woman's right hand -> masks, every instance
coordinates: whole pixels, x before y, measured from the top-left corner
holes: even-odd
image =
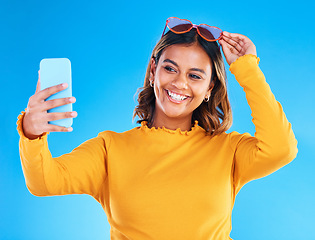
[[[50,124],[47,122],[67,118],[73,118],[77,116],[77,113],[74,111],[70,112],[48,113],[47,110],[60,106],[73,103],[77,100],[74,97],[57,99],[45,101],[48,97],[54,94],[67,88],[68,87],[66,83],[50,87],[41,91],[40,90],[40,77],[39,77],[35,94],[30,97],[22,124],[24,134],[27,138],[31,139],[35,139],[41,136],[46,132],[68,132],[72,131],[72,127],[68,128]]]

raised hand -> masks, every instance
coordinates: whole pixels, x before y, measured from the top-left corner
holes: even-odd
[[[47,113],[49,109],[75,102],[76,100],[74,97],[57,99],[45,101],[48,97],[54,94],[67,88],[67,84],[62,84],[51,87],[40,91],[40,77],[39,77],[35,94],[30,97],[25,115],[22,123],[24,135],[30,139],[34,139],[40,136],[46,132],[67,132],[72,131],[72,127],[68,128],[54,125],[47,122],[67,118],[73,118],[77,116],[77,114],[75,111],[71,112]]]
[[[245,36],[240,34],[232,33],[231,33],[224,31],[222,37],[219,41],[222,47],[223,52],[227,62],[229,65],[232,63],[238,58],[244,55],[249,54],[257,55],[255,46],[251,40]]]

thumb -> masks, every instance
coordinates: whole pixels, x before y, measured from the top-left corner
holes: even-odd
[[[40,90],[40,69],[38,72],[38,80],[36,88],[36,92],[35,93],[39,92]]]

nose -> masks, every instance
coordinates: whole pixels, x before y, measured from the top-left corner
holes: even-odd
[[[178,89],[188,89],[188,82],[185,76],[181,74],[179,75],[172,81],[172,85],[176,87]]]

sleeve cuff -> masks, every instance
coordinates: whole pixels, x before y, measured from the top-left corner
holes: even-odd
[[[19,116],[18,115],[17,125],[17,129],[18,133],[20,136],[22,140],[27,140],[32,142],[35,141],[39,141],[43,139],[43,138],[47,138],[48,132],[43,133],[42,135],[35,139],[30,139],[25,136],[23,130],[22,123],[26,112],[26,108],[24,112],[23,110]]]
[[[265,81],[264,76],[259,67],[258,64],[260,60],[257,56],[249,54],[240,57],[234,62],[230,65],[230,70],[231,72],[242,87],[247,86],[249,86],[249,84],[254,83],[257,88],[258,81],[261,80]]]
[[[235,60],[230,66],[230,70],[232,74],[236,75],[239,71],[237,70],[245,70],[249,68],[249,67],[253,65],[258,66],[260,60],[257,56],[250,54],[246,54],[248,55],[244,55]]]

